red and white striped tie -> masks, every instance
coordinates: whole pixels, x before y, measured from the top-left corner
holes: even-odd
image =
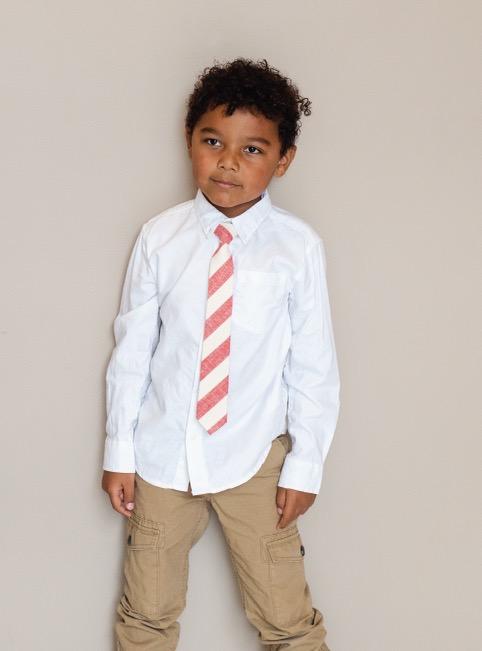
[[[233,294],[233,259],[228,245],[236,234],[233,224],[227,222],[217,225],[214,231],[220,242],[210,261],[204,334],[202,348],[196,417],[210,435],[227,422],[227,403],[229,383],[229,370],[230,336]]]

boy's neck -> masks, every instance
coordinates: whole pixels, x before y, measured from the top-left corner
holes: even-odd
[[[225,207],[218,205],[213,202],[203,193],[207,201],[226,216],[226,217],[231,218],[235,217],[243,213],[256,203],[262,199],[261,194],[253,200],[229,207]]]

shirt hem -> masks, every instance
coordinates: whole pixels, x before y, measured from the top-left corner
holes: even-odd
[[[192,483],[192,477],[190,481],[191,485],[191,493],[193,496],[197,495],[218,493],[228,489],[235,488],[249,481],[258,471],[266,460],[270,452],[273,443],[279,435],[271,440],[254,470],[247,474],[241,480],[237,480],[236,483],[232,483],[209,490],[194,490]],[[189,483],[185,488],[173,485],[169,485],[155,481],[154,481],[143,474],[136,469],[137,474],[145,481],[158,487],[184,491],[184,492],[188,492]]]

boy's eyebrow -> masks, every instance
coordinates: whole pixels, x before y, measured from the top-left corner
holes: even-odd
[[[270,141],[263,137],[259,136],[254,136],[252,137],[247,137],[246,140],[255,141],[263,143],[269,146],[269,145],[273,144]],[[213,128],[209,127],[204,127],[200,129],[200,133],[204,133],[209,132],[213,133],[217,135],[221,135],[220,132]]]

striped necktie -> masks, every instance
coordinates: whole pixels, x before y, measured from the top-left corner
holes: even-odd
[[[236,234],[234,224],[227,222],[217,225],[213,233],[221,240],[210,261],[204,333],[202,347],[200,373],[196,417],[210,435],[227,422],[227,403],[229,383],[229,373],[230,336],[233,293],[233,261],[229,247],[229,243]]]

